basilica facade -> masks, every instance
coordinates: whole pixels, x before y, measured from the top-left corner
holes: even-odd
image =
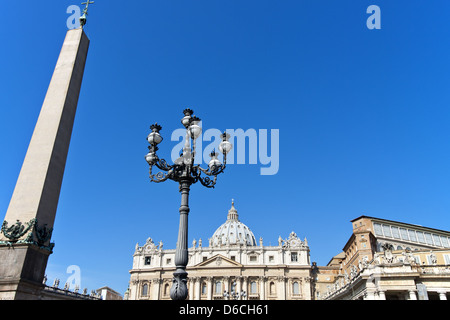
[[[306,238],[302,241],[294,231],[285,238],[279,237],[277,246],[264,246],[261,237],[258,241],[251,230],[240,220],[233,202],[225,222],[213,233],[206,246],[200,241],[194,241],[189,249],[188,278],[189,300],[223,300],[228,299],[247,300],[450,300],[450,232],[407,223],[365,216],[352,220],[352,232],[347,242],[343,246],[342,252],[332,257],[327,265],[319,266],[310,260],[310,251]],[[169,300],[173,273],[175,269],[175,249],[163,249],[163,243],[156,244],[150,237],[143,246],[136,245],[128,290],[123,299],[138,300]]]
[[[221,300],[225,299],[248,300],[312,300],[310,253],[306,238],[302,240],[293,231],[284,240],[280,235],[277,246],[264,246],[261,238],[257,241],[252,231],[243,223],[239,219],[238,213],[233,202],[225,222],[217,228],[205,247],[201,239],[192,243],[192,247],[188,249],[189,255],[189,262],[187,266],[188,278],[189,300]],[[156,243],[149,237],[143,246],[136,245],[128,290],[125,294],[125,299],[134,300],[169,300],[173,274],[175,270],[175,249],[163,249],[163,243]]]

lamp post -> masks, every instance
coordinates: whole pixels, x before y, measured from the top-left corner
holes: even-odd
[[[210,155],[211,159],[206,169],[194,164],[195,154],[196,151],[195,146],[196,139],[200,136],[202,129],[199,124],[201,120],[194,115],[192,109],[185,109],[181,122],[186,129],[186,135],[185,144],[179,158],[175,160],[173,165],[169,165],[164,159],[160,159],[156,153],[158,149],[157,145],[161,143],[163,139],[159,132],[161,131],[162,127],[156,123],[149,128],[153,131],[146,137],[150,145],[149,153],[144,157],[150,166],[150,178],[152,182],[160,183],[169,179],[179,183],[179,190],[181,194],[180,219],[178,238],[176,249],[175,260],[176,270],[173,275],[174,275],[172,287],[170,291],[170,296],[172,300],[185,300],[188,296],[186,267],[188,262],[188,248],[187,244],[188,238],[189,190],[191,185],[199,182],[204,186],[208,188],[214,188],[219,174],[223,172],[226,166],[226,155],[232,149],[232,145],[228,140],[230,136],[226,132],[221,135],[222,141],[219,146],[219,151],[223,153],[223,165],[217,158],[219,154],[213,150]],[[153,165],[162,171],[155,174],[152,173]]]

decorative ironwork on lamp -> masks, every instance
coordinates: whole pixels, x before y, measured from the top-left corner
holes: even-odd
[[[232,148],[232,144],[227,140],[231,137],[226,132],[221,135],[222,141],[219,146],[219,150],[223,155],[223,165],[217,157],[219,154],[214,150],[210,153],[211,158],[206,169],[194,163],[196,148],[196,140],[201,135],[200,118],[193,115],[193,110],[186,108],[183,112],[184,116],[181,121],[182,125],[186,128],[186,133],[185,144],[179,158],[175,160],[173,165],[169,165],[166,160],[160,159],[156,153],[159,149],[158,146],[163,140],[160,132],[163,128],[156,123],[150,127],[151,131],[147,138],[150,145],[149,152],[145,157],[150,167],[149,176],[152,182],[160,183],[170,179],[179,183],[179,187],[182,195],[180,210],[180,224],[175,259],[176,270],[174,273],[173,283],[170,293],[171,299],[176,300],[184,300],[188,297],[186,268],[188,261],[188,249],[187,245],[188,223],[188,217],[189,209],[188,202],[190,186],[198,182],[208,188],[214,188],[219,174],[223,173],[226,167],[226,156]],[[155,174],[153,172],[154,165],[161,171]]]

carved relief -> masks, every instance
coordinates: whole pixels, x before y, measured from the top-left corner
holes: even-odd
[[[30,244],[35,245],[41,248],[51,252],[54,246],[54,243],[47,244],[52,236],[53,228],[48,228],[46,223],[44,226],[39,226],[36,218],[34,218],[28,222],[26,222],[24,226],[18,219],[14,225],[9,226],[7,221],[4,221],[1,228],[1,233],[10,241],[0,241],[0,244],[11,246],[14,244]],[[19,239],[24,238],[21,240]]]
[[[295,232],[291,232],[288,239],[284,240],[285,241],[281,240],[281,236],[279,239],[279,246],[282,242],[282,247],[286,249],[289,248],[302,248],[306,246],[305,243],[298,238],[296,233]]]

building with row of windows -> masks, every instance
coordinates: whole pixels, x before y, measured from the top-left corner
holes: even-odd
[[[262,239],[257,242],[253,233],[239,218],[233,202],[225,222],[213,234],[209,241],[207,246],[203,246],[202,240],[194,241],[189,249],[189,262],[187,267],[189,300],[212,300],[233,299],[292,300],[311,299],[311,266],[308,243],[306,239],[302,240],[293,232],[285,239],[279,238],[277,246],[264,246]],[[163,243],[155,244],[150,237],[143,246],[136,245],[130,279],[129,288],[125,295],[125,299],[138,300],[163,300],[170,299],[169,293],[175,268],[175,249],[163,250]]]
[[[329,300],[445,300],[450,297],[450,232],[411,224],[365,216],[352,220],[353,231],[342,252],[331,259],[327,266],[319,266],[313,265],[312,273],[314,278],[314,298]]]
[[[326,266],[319,266],[310,260],[310,252],[307,239],[301,240],[294,231],[285,239],[279,237],[277,246],[264,246],[261,238],[257,241],[252,231],[240,220],[233,202],[225,222],[213,234],[208,242],[208,246],[203,246],[202,240],[194,241],[189,249],[189,262],[187,267],[189,300],[220,300],[224,299],[255,300],[385,300],[396,299],[404,300],[435,299],[446,300],[450,294],[450,232],[399,222],[365,216],[352,220],[352,233],[342,252],[332,258]],[[156,244],[149,238],[143,246],[136,245],[128,290],[123,298],[134,300],[168,300],[175,266],[175,249],[163,249],[163,243]]]

